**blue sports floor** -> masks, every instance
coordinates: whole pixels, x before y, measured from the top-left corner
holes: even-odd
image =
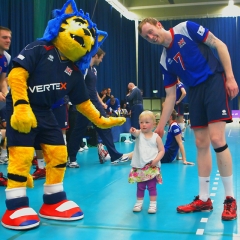
[[[214,209],[209,213],[200,213],[178,214],[175,208],[179,205],[190,203],[198,192],[197,166],[185,166],[179,161],[162,165],[163,185],[158,185],[157,214],[147,214],[149,202],[148,191],[146,193],[142,212],[134,213],[132,209],[136,200],[136,184],[128,184],[128,175],[130,168],[129,162],[115,166],[111,166],[109,161],[101,165],[98,160],[96,147],[92,147],[78,154],[79,169],[67,169],[65,176],[64,185],[68,198],[79,204],[85,215],[84,219],[72,222],[65,222],[42,219],[39,228],[26,231],[18,231],[6,229],[0,225],[0,240],[19,240],[57,239],[92,240],[131,240],[162,239],[193,240],[198,239],[205,240],[217,240],[240,239],[240,134],[240,124],[232,123],[227,126],[226,133],[227,141],[233,157],[234,167],[234,191],[239,207],[237,220],[226,222],[221,221],[224,197],[224,191],[216,164],[215,156],[213,151],[213,167],[211,177],[211,197]],[[30,199],[30,206],[38,211],[42,204],[43,184],[45,179],[35,181],[35,189],[28,189],[27,193]],[[188,127],[186,131],[184,143],[188,161],[196,162],[196,149],[194,143],[194,136],[192,130]],[[117,149],[124,153],[132,151],[135,144],[125,143],[116,143]],[[5,212],[5,187],[0,187],[0,216]],[[6,174],[6,165],[0,165],[0,171]]]

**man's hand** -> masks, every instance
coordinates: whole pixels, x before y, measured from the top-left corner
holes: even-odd
[[[164,129],[161,129],[157,127],[155,130],[155,134],[156,133],[162,138],[164,134]]]
[[[0,93],[0,101],[6,101],[5,95],[1,92]]]
[[[231,78],[233,79],[227,79],[226,83],[226,87],[228,95],[229,96],[231,100],[236,97],[239,91],[239,90],[238,86],[235,80],[235,78]]]

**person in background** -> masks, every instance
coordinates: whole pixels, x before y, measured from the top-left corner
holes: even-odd
[[[91,101],[97,109],[101,114],[102,116],[106,116],[106,113],[104,109],[106,106],[102,101],[98,94],[96,87],[97,81],[97,69],[93,66],[97,66],[101,63],[105,53],[100,47],[97,53],[92,58],[87,73],[85,77],[85,83],[87,87],[89,95]],[[68,167],[73,168],[79,167],[77,160],[77,154],[79,147],[81,139],[83,138],[90,121],[80,113],[77,112],[76,122],[73,130],[67,143],[68,154],[69,158]],[[103,143],[107,148],[109,154],[111,158],[111,164],[114,165],[118,164],[119,162],[123,162],[128,161],[128,156],[118,152],[114,144],[111,129],[101,129],[95,126],[97,132],[101,139]],[[104,163],[105,159],[103,159],[99,156],[100,163]]]
[[[107,98],[106,96],[107,92],[107,88],[104,88],[99,94],[99,96],[104,104],[105,102],[106,104]]]
[[[111,88],[107,88],[107,91],[104,103],[106,103],[111,97]]]
[[[0,100],[1,118],[1,122],[5,124],[6,124],[5,117],[6,107],[6,98],[5,98],[8,92],[7,76],[9,65],[11,60],[11,56],[5,51],[8,51],[10,47],[11,43],[12,33],[10,29],[2,26],[0,26]],[[3,144],[1,148],[0,164],[8,164],[8,160],[6,144],[5,131],[6,125],[1,129],[0,140],[0,142],[3,141]],[[7,184],[7,178],[3,176],[3,172],[0,172],[0,186],[6,186]],[[3,116],[4,113],[4,118]]]
[[[177,78],[176,91],[176,102],[174,108],[176,110],[177,114],[177,122],[181,129],[182,135],[182,140],[185,141],[184,136],[185,129],[184,114],[184,105],[186,94],[187,94],[183,83],[178,79]]]
[[[131,126],[137,129],[139,129],[140,125],[139,124],[139,116],[143,111],[143,104],[142,91],[133,83],[131,81],[128,85],[129,92],[126,96],[126,101],[130,103],[131,107]],[[132,139],[135,139],[134,135],[133,137],[132,135]]]
[[[218,167],[223,184],[225,192],[224,208],[221,216],[222,220],[232,220],[237,218],[237,205],[234,195],[233,188],[232,157],[225,138],[225,131],[226,123],[232,122],[230,104],[230,100],[237,96],[239,89],[233,74],[230,56],[226,45],[205,27],[191,21],[186,21],[179,24],[169,30],[165,30],[161,23],[157,19],[149,17],[142,20],[138,27],[139,34],[146,40],[151,43],[163,46],[163,50],[160,61],[161,70],[163,75],[164,83],[166,94],[165,105],[158,125],[155,132],[162,136],[164,132],[164,128],[171,114],[176,101],[176,89],[177,77],[181,78],[186,86],[189,86],[189,110],[191,123],[191,127],[194,131],[195,139],[197,150],[197,157],[199,188],[199,193],[190,204],[179,206],[177,208],[177,212],[182,213],[186,213],[204,211],[212,211],[213,207],[210,197],[210,175],[212,168],[212,161],[210,147],[211,144],[216,154]],[[219,60],[215,55],[211,49],[215,49],[218,52]]]
[[[166,141],[164,145],[165,151],[164,157],[162,158],[161,163],[170,163],[174,161],[177,157],[177,160],[181,160],[183,164],[188,165],[193,165],[195,164],[191,162],[187,162],[186,157],[186,155],[183,143],[182,142],[181,133],[181,129],[177,122],[176,122],[178,115],[178,114],[174,109],[169,119],[168,124],[169,125],[167,134]],[[182,159],[181,159],[178,157],[178,153],[180,150],[182,157]]]
[[[115,111],[119,111],[120,109],[120,102],[118,98],[116,98],[112,95],[111,94],[111,98],[107,100],[106,105],[107,106],[106,111],[108,115],[113,115],[111,114]]]
[[[150,204],[148,209],[148,213],[154,214],[157,210],[157,190],[156,185],[157,183],[162,184],[162,177],[160,168],[161,164],[160,162],[164,155],[164,147],[161,139],[157,134],[152,131],[156,123],[154,114],[150,111],[143,111],[139,117],[140,130],[133,127],[130,128],[130,132],[136,139],[131,165],[132,167],[129,176],[129,183],[133,183],[137,182],[137,201],[134,206],[133,211],[136,212],[141,212],[143,203],[145,189],[147,188],[149,192]]]

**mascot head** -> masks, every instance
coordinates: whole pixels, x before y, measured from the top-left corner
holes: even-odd
[[[98,49],[101,45],[107,36],[106,32],[98,30],[95,24],[90,19],[88,14],[84,14],[82,10],[78,11],[74,0],[68,0],[64,5],[61,10],[54,10],[53,13],[54,18],[48,22],[48,24],[43,36],[40,40],[52,41],[58,50],[66,57],[75,63],[82,72],[84,73],[89,66],[91,58],[95,55]]]

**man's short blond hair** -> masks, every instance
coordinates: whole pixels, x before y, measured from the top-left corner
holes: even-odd
[[[140,35],[142,32],[142,28],[144,24],[148,23],[152,25],[156,26],[159,21],[157,19],[150,17],[146,17],[148,18],[143,19],[138,26],[138,31]]]

